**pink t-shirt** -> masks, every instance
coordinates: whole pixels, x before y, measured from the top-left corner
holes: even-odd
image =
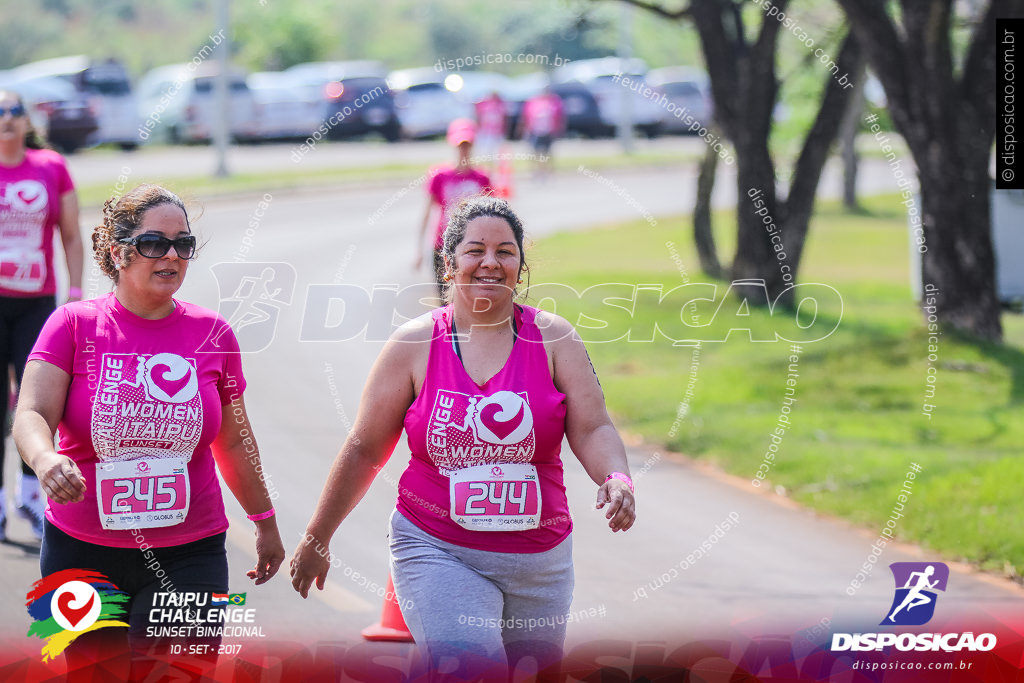
[[[505,120],[506,112],[505,103],[498,97],[488,97],[475,105],[479,134],[495,137],[503,137],[505,133]]]
[[[460,171],[449,166],[442,166],[439,170],[435,171],[429,182],[428,191],[430,195],[441,207],[441,214],[436,231],[434,249],[440,249],[442,245],[442,238],[448,219],[450,210],[456,206],[462,199],[491,190],[490,178],[484,173],[475,169]]]
[[[542,136],[555,135],[561,130],[564,113],[564,108],[560,98],[555,93],[538,95],[525,103],[523,113],[525,130],[528,135]]]
[[[45,516],[64,532],[83,541],[111,547],[136,547],[140,542],[130,530],[102,528],[97,498],[98,466],[127,460],[185,458],[190,489],[187,513],[179,524],[149,528],[141,521],[136,529],[152,547],[166,547],[191,542],[225,531],[228,524],[210,445],[220,430],[223,406],[240,397],[245,389],[238,344],[223,318],[207,309],[175,299],[176,309],[167,317],[156,320],[143,319],[124,308],[112,293],[97,299],[66,304],[55,311],[45,325],[29,358],[52,364],[71,375],[65,410],[58,427],[58,451],[74,460],[84,475],[88,489],[82,503],[48,504]],[[137,485],[153,502],[156,481],[143,477]],[[209,341],[215,336],[221,336],[216,352]],[[156,509],[171,496],[157,496]]]
[[[477,385],[468,375],[451,345],[451,306],[433,310],[433,332],[424,384],[406,414],[404,425],[412,458],[400,481],[397,510],[418,527],[442,540],[465,547],[496,552],[534,553],[549,550],[566,538],[572,529],[564,485],[560,449],[565,430],[565,395],[554,386],[541,333],[534,321],[537,309],[516,306],[518,337],[504,368],[482,385]],[[541,499],[539,527],[517,531],[478,531],[462,527],[451,517],[449,474],[460,469],[480,465],[496,465],[494,471],[507,464],[528,464],[536,467]]]
[[[75,188],[63,158],[55,151],[27,149],[24,160],[15,167],[0,166],[0,297],[37,297],[55,294],[56,290],[54,271],[54,233],[59,223],[61,212],[61,197]]]

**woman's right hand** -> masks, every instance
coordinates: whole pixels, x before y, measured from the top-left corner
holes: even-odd
[[[290,572],[293,587],[304,599],[308,597],[309,590],[315,580],[318,589],[323,591],[327,573],[330,568],[330,560],[329,543],[324,543],[307,532],[296,549],[290,562]]]
[[[73,460],[52,450],[50,453],[37,459],[35,466],[35,470],[41,490],[46,494],[49,499],[56,503],[62,504],[82,502],[87,486],[81,471]]]

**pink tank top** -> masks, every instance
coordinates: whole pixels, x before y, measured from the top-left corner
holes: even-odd
[[[406,414],[404,423],[412,458],[400,481],[397,510],[420,528],[446,542],[475,549],[499,552],[534,553],[553,549],[573,530],[565,492],[560,449],[565,431],[565,395],[554,387],[541,334],[534,321],[538,310],[516,305],[515,319],[518,335],[504,368],[480,386],[467,373],[451,342],[451,305],[432,311],[433,327],[427,369],[422,388]],[[466,527],[484,523],[492,525],[488,530]],[[516,528],[512,531],[490,529]]]

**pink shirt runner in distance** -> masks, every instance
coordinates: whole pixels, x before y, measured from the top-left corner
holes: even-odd
[[[443,241],[443,235],[451,211],[465,198],[484,193],[491,190],[491,182],[487,174],[473,168],[462,170],[448,166],[442,166],[434,169],[428,185],[428,193],[441,207],[439,220],[435,230],[434,249],[440,249]]]
[[[400,480],[397,510],[415,525],[442,540],[465,547],[496,552],[536,553],[552,549],[573,530],[564,485],[560,450],[565,428],[565,395],[555,388],[540,331],[534,322],[538,309],[516,305],[518,338],[504,367],[481,386],[470,378],[450,343],[451,306],[432,311],[433,327],[427,369],[422,388],[403,420],[413,458]],[[537,470],[542,500],[540,528],[521,531],[470,531],[458,525],[450,517],[448,470],[484,464],[513,463],[531,463]],[[507,403],[511,392],[521,404],[488,411],[488,404],[500,391]],[[496,422],[497,415],[514,415],[509,422]],[[522,423],[533,421],[528,431]]]
[[[54,237],[60,221],[63,195],[73,190],[74,186],[63,158],[56,151],[27,149],[24,160],[15,167],[0,166],[0,297],[37,297],[55,294],[56,289],[54,270]]]
[[[189,510],[182,524],[137,530],[152,547],[166,547],[191,542],[225,531],[228,524],[210,445],[220,430],[223,406],[241,396],[245,388],[238,343],[226,322],[213,311],[175,299],[176,309],[167,317],[156,320],[143,319],[124,308],[112,293],[97,299],[70,303],[58,308],[47,321],[29,358],[52,364],[72,375],[65,410],[58,428],[58,451],[76,462],[89,486],[83,503],[47,504],[46,519],[68,534],[85,542],[114,547],[136,547],[141,541],[128,530],[103,529],[99,521],[95,464],[141,453],[153,458],[181,454],[187,457],[191,492]],[[169,367],[186,368],[183,376],[175,378]],[[210,344],[219,336],[217,348]]]

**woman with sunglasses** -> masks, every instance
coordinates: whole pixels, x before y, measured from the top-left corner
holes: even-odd
[[[46,149],[30,123],[24,103],[16,93],[0,90],[0,387],[0,425],[7,426],[9,398],[8,367],[13,369],[16,384],[20,384],[27,357],[46,319],[54,309],[56,289],[53,238],[54,232],[59,231],[69,273],[69,301],[80,299],[83,256],[77,196],[64,160],[57,152]],[[29,521],[36,537],[41,539],[45,504],[35,474],[23,463],[18,496],[18,513]],[[6,539],[6,492],[4,488],[4,439],[0,438],[0,542]]]
[[[214,464],[255,526],[257,563],[247,574],[258,586],[273,577],[285,555],[242,396],[245,386],[237,340],[224,319],[213,312],[175,298],[197,249],[182,199],[160,186],[142,185],[105,205],[103,224],[93,230],[94,259],[115,284],[110,295],[62,306],[49,318],[29,359],[14,429],[15,442],[49,498],[41,552],[42,576],[70,568],[96,570],[129,595],[127,643],[123,629],[105,628],[79,637],[67,651],[74,657],[100,648],[133,655],[131,680],[141,680],[168,644],[197,643],[214,660],[220,638],[206,629],[221,622],[222,608],[212,606],[211,594],[229,592],[225,539],[228,522]],[[171,594],[199,596],[183,610],[166,609]],[[59,428],[60,440],[55,450],[52,437]]]

